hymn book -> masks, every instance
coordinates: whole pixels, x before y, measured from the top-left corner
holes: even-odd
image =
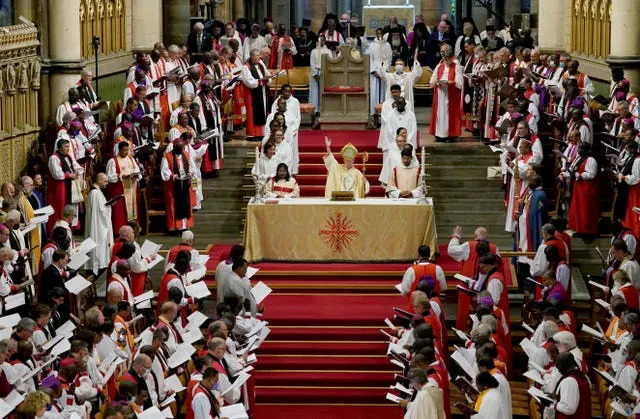
[[[5,307],[4,305],[5,310],[11,310],[11,309],[25,305],[26,301],[24,292],[20,292],[20,293],[8,295],[9,296],[4,297]]]
[[[267,286],[264,282],[260,281],[251,288],[251,293],[255,300],[256,305],[262,303],[267,296],[271,294],[272,289]]]
[[[529,370],[524,373],[523,376],[528,378],[541,385],[544,385],[545,383],[542,377],[538,371],[536,370]]]
[[[1,317],[0,318],[0,326],[6,327],[7,328],[11,328],[15,326],[20,321],[21,317],[20,315],[16,313],[17,314],[12,314],[7,316]]]
[[[524,322],[522,322],[522,327],[528,332],[532,334],[536,333],[535,332],[534,329],[529,326],[529,325]]]
[[[535,387],[530,387],[528,391],[528,392],[538,403],[547,405],[550,404],[554,403],[555,401],[550,395]]]
[[[77,295],[93,284],[80,275],[76,275],[71,279],[65,282],[65,287],[71,294]]]
[[[387,393],[386,395],[386,399],[392,402],[397,404],[404,400],[400,397],[392,393]]]
[[[248,419],[249,417],[242,403],[232,404],[234,405],[222,406],[220,409],[220,417],[231,419]]]
[[[477,414],[478,412],[466,404],[460,402],[456,402],[455,404],[454,402],[454,407],[458,408],[464,416],[469,416],[469,417]]]
[[[106,206],[110,206],[114,204],[121,199],[125,198],[124,197],[124,194],[120,194],[106,201],[105,204]]]

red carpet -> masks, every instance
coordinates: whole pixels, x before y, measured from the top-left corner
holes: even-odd
[[[253,279],[263,281],[275,291],[264,301],[264,319],[269,322],[271,333],[256,353],[259,361],[255,366],[255,407],[251,416],[256,419],[291,418],[336,419],[382,418],[400,419],[404,412],[384,399],[395,374],[401,372],[385,355],[388,346],[385,338],[379,331],[386,317],[393,318],[393,306],[406,306],[406,300],[394,288],[410,263],[391,264],[375,263],[361,264],[337,263],[261,263],[254,265],[261,269]],[[218,262],[227,257],[231,246],[215,245],[210,248],[207,280],[211,287],[215,286],[214,272]],[[454,284],[451,276],[459,269],[459,264],[446,255],[446,246],[440,246],[438,262],[448,274],[452,289]]]
[[[344,293],[354,292],[361,293],[367,293],[379,291],[394,292],[393,286],[400,282],[403,274],[410,265],[410,261],[405,264],[397,263],[332,263],[328,264],[318,263],[303,263],[265,262],[251,265],[261,269],[255,277],[266,282],[275,290],[279,292],[299,292],[303,290],[313,289],[326,292],[339,290]],[[436,261],[445,272],[449,288],[453,289],[458,282],[452,276],[459,271],[460,264],[447,255],[447,245],[439,245],[439,254]],[[217,264],[229,255],[231,245],[213,245],[209,252],[210,259],[207,265],[208,272],[207,281],[209,281],[210,287],[214,287],[214,275]],[[506,273],[506,283],[509,288],[517,288],[512,270],[508,269]],[[503,262],[510,265],[510,258],[503,258]]]

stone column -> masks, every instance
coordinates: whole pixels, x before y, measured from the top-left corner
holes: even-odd
[[[84,66],[84,60],[81,55],[80,32],[80,0],[58,0],[48,2],[48,31],[47,35],[48,51],[48,59],[43,59],[43,73],[48,74],[49,98],[49,109],[44,105],[42,109],[41,119],[45,124],[40,125],[46,127],[46,121],[50,120],[59,104],[66,100],[68,89],[76,84],[79,79],[79,74]]]
[[[132,40],[131,47],[132,51],[137,51],[141,50],[148,51],[152,48],[155,43],[162,39],[162,27],[163,21],[162,4],[162,0],[145,0],[144,2],[136,1],[132,1]],[[185,38],[182,42],[186,42],[186,35]]]
[[[233,3],[233,19],[235,20],[239,18],[245,17],[246,19],[245,12],[245,7],[244,0],[234,0]]]
[[[544,17],[538,19],[538,40],[541,51],[552,52],[564,49],[564,41],[565,11],[564,2],[556,0],[539,0],[538,5],[538,16]],[[570,25],[570,15],[567,23]]]
[[[611,17],[611,48],[610,55],[606,63],[613,67],[622,67],[625,72],[625,76],[631,83],[632,88],[636,93],[640,92],[640,27],[638,23],[640,20],[640,1],[618,0],[612,0]]]
[[[190,16],[190,4],[189,0],[163,0],[164,9],[162,15],[164,24],[163,29],[164,30],[163,34],[165,45],[173,44],[186,43],[188,35],[191,31]]]

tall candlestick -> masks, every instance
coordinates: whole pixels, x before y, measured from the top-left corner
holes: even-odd
[[[424,145],[421,149],[421,175],[424,176],[425,174],[425,149]]]
[[[255,151],[255,160],[256,170],[259,170],[259,166],[258,168],[260,153],[259,148],[260,147],[256,146]]]

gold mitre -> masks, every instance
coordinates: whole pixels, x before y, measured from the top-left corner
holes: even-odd
[[[346,143],[341,150],[341,154],[343,158],[343,160],[355,160],[356,156],[357,156],[358,152],[357,148],[352,144],[350,143]]]

